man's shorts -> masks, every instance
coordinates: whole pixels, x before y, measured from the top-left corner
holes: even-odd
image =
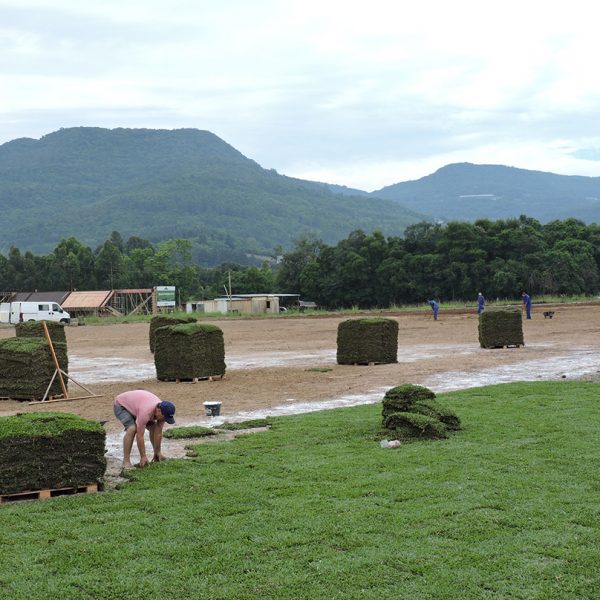
[[[128,411],[118,403],[114,403],[113,409],[115,415],[123,425],[125,430],[136,424],[136,418]]]

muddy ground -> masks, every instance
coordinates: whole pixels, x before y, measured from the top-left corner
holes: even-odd
[[[152,354],[148,345],[148,323],[67,327],[70,375],[99,397],[40,405],[8,400],[0,400],[0,415],[45,410],[73,412],[87,418],[104,421],[108,436],[109,456],[118,457],[120,450],[120,426],[112,412],[113,396],[129,389],[144,388],[175,403],[177,424],[217,424],[225,420],[236,420],[377,401],[389,387],[407,382],[425,385],[437,392],[506,381],[596,377],[600,371],[600,303],[596,305],[563,305],[551,308],[555,311],[553,319],[543,319],[541,308],[534,307],[533,319],[523,321],[525,346],[520,348],[485,350],[479,347],[477,330],[478,318],[474,311],[441,312],[436,322],[429,312],[391,316],[399,321],[398,364],[366,366],[341,366],[336,364],[336,339],[338,323],[350,317],[305,317],[266,319],[210,320],[224,331],[227,372],[222,380],[186,383],[156,381]],[[221,417],[212,419],[205,416],[204,401],[221,401]],[[68,394],[73,398],[88,394],[71,381]],[[14,328],[2,327],[0,338],[14,336]],[[182,455],[182,447],[171,444],[174,453]],[[324,372],[309,370],[315,368],[331,369]]]

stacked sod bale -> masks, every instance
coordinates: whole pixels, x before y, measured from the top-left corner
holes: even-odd
[[[149,344],[150,350],[153,354],[155,343],[154,334],[156,330],[161,327],[170,326],[186,323],[193,323],[198,320],[194,317],[176,317],[169,315],[159,315],[152,317],[150,322],[149,335]]]
[[[522,346],[524,342],[521,310],[516,309],[493,309],[482,312],[479,316],[479,322],[478,329],[480,346],[483,348],[495,348],[507,346]]]
[[[448,432],[460,429],[460,420],[454,412],[438,404],[435,398],[435,393],[427,388],[410,384],[404,384],[388,390],[384,396],[382,414],[384,428],[394,432],[398,439],[409,439],[414,438],[437,439],[447,437]]]
[[[17,337],[32,337],[45,338],[45,333],[43,328],[42,321],[28,321],[26,322],[18,323],[15,327]],[[64,324],[51,321],[44,321],[46,324],[50,338],[54,344],[56,342],[67,343]]]
[[[105,431],[97,421],[90,421],[69,413],[40,413],[24,414],[8,417],[0,417],[0,494],[11,494],[30,490],[53,489],[84,486],[102,481],[106,469],[105,448]]]
[[[154,358],[158,380],[186,380],[224,375],[226,367],[223,332],[220,328],[214,325],[202,323],[188,323],[158,328],[155,332],[155,339]]]
[[[45,338],[33,337],[16,337],[0,340],[0,397],[7,397],[15,399],[36,400],[41,400],[44,396],[56,369],[48,343]],[[56,341],[53,345],[60,368],[68,374],[67,345]],[[51,397],[63,393],[58,375],[54,380],[48,392]],[[65,385],[68,381],[64,377]]]
[[[337,332],[337,364],[343,364],[397,363],[398,335],[398,322],[392,319],[374,317],[372,318],[351,319],[340,323]]]

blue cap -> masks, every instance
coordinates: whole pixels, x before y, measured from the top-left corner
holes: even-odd
[[[160,409],[162,414],[165,418],[165,422],[170,424],[174,424],[175,422],[174,416],[175,412],[175,405],[171,402],[166,400],[162,400],[158,405],[159,410]]]

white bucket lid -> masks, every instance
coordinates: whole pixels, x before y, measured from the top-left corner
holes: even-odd
[[[219,401],[207,401],[203,402],[204,407],[205,406],[214,406],[221,405],[221,402]]]

